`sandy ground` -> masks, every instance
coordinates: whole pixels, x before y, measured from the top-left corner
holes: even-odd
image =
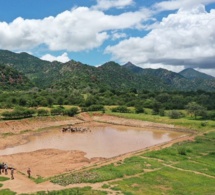
[[[85,153],[81,151],[64,151],[53,149],[45,149],[32,152],[0,156],[0,162],[6,162],[8,165],[16,168],[15,175],[14,173],[15,179],[4,182],[4,186],[0,189],[8,188],[18,193],[27,193],[45,190],[58,190],[63,189],[63,187],[47,182],[40,184],[36,184],[27,177],[27,168],[30,167],[32,171],[32,177],[36,178],[41,177],[49,177],[67,172],[76,170],[85,167],[89,167],[95,164],[100,165],[123,159],[124,158],[132,155],[136,152],[109,159],[99,158],[95,158],[89,159],[85,157]],[[4,121],[0,122],[0,149],[3,149],[7,147],[26,143],[32,135],[38,132],[38,129],[48,130],[50,128],[74,124],[85,127],[89,126],[98,125],[98,122],[104,123],[108,123],[120,125],[125,125],[151,129],[162,129],[174,131],[182,131],[182,129],[178,129],[171,125],[161,124],[127,119],[105,115],[97,115],[91,116],[83,113],[77,117],[52,117],[48,118],[26,119],[15,121]],[[190,135],[188,136],[179,138],[170,142],[148,148],[143,150],[154,150],[169,146],[177,142],[194,138]],[[7,176],[10,177],[10,170]],[[73,185],[72,187],[81,185]],[[6,135],[10,134],[10,136]]]

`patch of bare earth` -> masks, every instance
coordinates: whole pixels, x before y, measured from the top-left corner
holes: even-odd
[[[27,178],[27,168],[30,167],[32,171],[32,177],[36,178],[41,177],[45,178],[83,168],[84,167],[90,167],[96,164],[99,166],[118,161],[144,150],[157,150],[164,147],[167,147],[177,142],[191,139],[190,135],[185,137],[181,137],[170,142],[148,148],[135,152],[108,159],[100,158],[95,158],[89,159],[85,157],[85,153],[81,151],[65,151],[54,149],[45,149],[32,152],[0,156],[0,162],[6,162],[8,165],[16,168],[15,175],[15,179],[6,181],[1,189],[8,188],[18,193],[31,193],[44,190],[60,190],[65,188],[89,186],[100,189],[100,187],[95,187],[99,184],[80,184],[64,187],[48,182],[44,182],[36,185],[31,179]],[[44,129],[43,132],[50,128],[74,124],[85,127],[103,125],[103,123],[108,123],[120,125],[126,125],[150,129],[178,130],[173,127],[175,126],[127,119],[105,115],[99,115],[91,116],[85,113],[84,113],[76,117],[45,117],[30,119],[26,119],[14,121],[4,121],[0,122],[0,149],[3,149],[9,146],[13,146],[22,144],[28,142],[29,138],[39,129]],[[10,175],[6,176],[10,178]]]

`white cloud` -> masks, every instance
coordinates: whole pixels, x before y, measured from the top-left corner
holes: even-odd
[[[92,7],[96,9],[107,10],[114,7],[115,8],[121,9],[127,6],[134,4],[134,1],[132,0],[97,0],[97,5]]]
[[[49,17],[42,19],[35,20],[31,19],[24,19],[20,17],[9,23],[4,22],[0,22],[0,48],[12,50],[30,50],[42,44],[47,45],[50,50],[57,50],[78,51],[89,50],[101,46],[105,40],[106,40],[110,37],[108,33],[113,30],[120,30],[134,28],[142,28],[142,22],[146,20],[149,16],[149,13],[144,10],[140,10],[135,12],[128,12],[118,15],[106,15],[101,11],[95,10],[85,7],[79,7],[73,9],[70,11],[66,11],[60,14],[55,17]]]
[[[170,10],[186,9],[190,9],[200,4],[204,4],[205,5],[215,2],[215,0],[171,0],[169,1],[163,1],[155,4],[153,7],[159,11]]]
[[[59,56],[54,56],[50,54],[47,54],[41,57],[42,60],[51,61],[49,62],[57,61],[65,63],[66,62],[70,61],[70,60],[67,53],[66,52],[61,55]]]
[[[112,32],[112,36],[111,34],[112,38],[112,40],[117,40],[118,39],[125,38],[128,36],[124,33]]]
[[[168,65],[167,70],[171,66],[178,66],[191,67],[205,69],[205,68],[210,69],[214,68],[215,52],[215,10],[211,10],[210,13],[206,12],[203,5],[199,5],[189,11],[179,10],[176,14],[172,14],[165,18],[145,37],[132,37],[126,40],[121,41],[120,43],[114,46],[110,46],[106,48],[106,52],[112,54],[114,60],[118,60],[123,63],[130,61],[138,65],[151,64],[159,64]]]

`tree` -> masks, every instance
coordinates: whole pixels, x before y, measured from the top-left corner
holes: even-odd
[[[72,107],[68,110],[68,114],[67,112],[68,116],[72,116],[71,117],[77,114],[79,109],[77,108],[79,107]]]
[[[117,112],[124,113],[128,113],[131,111],[125,106],[117,106],[119,107],[112,108],[112,112]]]
[[[186,107],[187,112],[192,115],[194,115],[195,120],[197,116],[201,116],[202,113],[206,113],[205,112],[206,109],[202,106],[198,104],[195,102],[190,102]]]
[[[168,114],[171,119],[177,119],[182,117],[184,115],[180,112],[181,111],[173,110],[168,113],[170,114]]]
[[[135,111],[137,114],[140,113],[144,113],[144,109],[142,105],[136,104],[135,107]]]

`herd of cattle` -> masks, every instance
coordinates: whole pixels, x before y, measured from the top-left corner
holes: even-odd
[[[77,132],[81,132],[81,133],[90,131],[90,129],[89,128],[75,127],[70,126],[62,128],[62,132],[72,132],[70,133]]]

